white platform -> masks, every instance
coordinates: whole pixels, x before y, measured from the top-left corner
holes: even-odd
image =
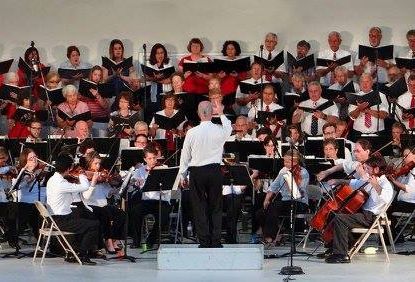
[[[236,245],[224,245],[224,248],[198,248],[198,245],[192,244],[187,244],[185,245],[162,245],[158,251],[157,260],[159,270],[243,270],[259,270],[263,268],[264,252],[263,245],[240,244]]]

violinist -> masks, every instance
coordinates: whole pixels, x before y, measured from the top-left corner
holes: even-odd
[[[325,261],[328,263],[349,263],[350,259],[347,254],[348,250],[350,232],[352,228],[362,227],[366,228],[370,226],[378,214],[382,212],[384,206],[392,201],[393,193],[393,187],[384,174],[386,167],[385,159],[380,154],[373,154],[364,164],[358,165],[357,170],[361,179],[354,179],[346,181],[354,191],[362,187],[368,193],[368,199],[362,207],[362,212],[351,214],[345,214],[339,213],[334,215],[333,223],[334,227],[334,236],[332,245],[326,253],[327,256]],[[335,185],[345,183],[345,180],[336,180],[334,179],[327,182],[331,185]]]
[[[281,238],[276,238],[279,222],[279,216],[288,215],[291,208],[291,196],[294,196],[296,206],[295,208],[297,212],[304,212],[308,210],[308,199],[307,186],[309,182],[309,174],[306,169],[300,166],[301,160],[301,154],[296,150],[288,150],[284,156],[284,166],[279,172],[276,178],[270,185],[263,204],[263,210],[257,213],[258,220],[262,229],[264,243],[267,245],[279,245]],[[281,200],[276,199],[279,193],[281,196]],[[290,183],[292,179],[294,181]]]
[[[73,200],[73,194],[83,192],[96,185],[98,178],[98,173],[93,174],[91,181],[88,181],[87,177],[83,174],[78,174],[79,184],[69,182],[66,178],[73,167],[73,158],[68,154],[60,154],[56,161],[56,171],[52,177],[48,180],[46,188],[47,198],[47,202],[51,210],[51,214],[59,227],[62,231],[72,232],[77,234],[76,241],[80,243],[77,247],[82,263],[88,265],[95,265],[96,263],[90,260],[90,253],[96,250],[99,227],[99,221],[90,219],[78,218],[71,209],[71,205]],[[64,259],[69,262],[76,262],[73,258],[67,257]]]
[[[153,227],[146,241],[147,246],[152,247],[156,242],[158,236],[159,206],[159,192],[142,192],[145,183],[150,171],[156,167],[157,167],[157,150],[151,145],[144,148],[144,157],[145,165],[137,168],[132,177],[132,182],[135,189],[131,198],[131,206],[129,217],[131,221],[133,243],[129,246],[132,248],[139,248],[141,240],[141,233],[143,220],[146,215],[151,214],[154,216],[155,220]],[[161,198],[161,224],[162,228],[167,226],[169,217],[170,208],[170,204],[168,199],[164,197],[164,193]]]
[[[0,147],[0,205],[1,209],[5,208],[7,208],[1,204],[7,202],[5,191],[5,188],[9,188],[11,186],[10,177],[13,175],[17,175],[17,173],[15,167],[9,165],[8,163],[9,159],[9,155],[7,149],[3,147]],[[0,212],[0,214],[4,214],[2,213]]]
[[[80,161],[81,165],[85,170],[87,177],[91,176],[95,172],[100,172],[96,185],[83,192],[83,196],[86,201],[86,204],[92,208],[94,214],[100,222],[100,226],[105,243],[106,249],[109,254],[116,254],[116,249],[114,246],[116,240],[120,240],[124,238],[124,233],[125,215],[123,211],[111,205],[108,205],[107,199],[110,195],[118,192],[118,189],[114,189],[110,184],[111,180],[108,172],[101,169],[101,164],[102,160],[97,152],[92,152],[85,155]]]
[[[253,180],[255,192],[255,201],[253,206],[253,210],[252,214],[255,215],[263,207],[263,203],[265,199],[266,193],[268,192],[270,184],[273,180],[270,175],[263,175],[261,178],[261,173],[257,170],[253,170],[251,177]],[[263,144],[265,151],[265,156],[268,158],[275,158],[277,154],[276,152],[277,148],[277,141],[270,133],[263,139]],[[256,231],[259,231],[260,227],[256,216],[253,216],[252,221],[252,226],[250,243],[255,244],[259,243],[259,237]]]
[[[38,171],[39,165],[36,154],[32,149],[24,148],[19,158],[19,171],[24,170],[22,179],[15,190],[11,194],[13,197],[13,203],[10,203],[9,210],[9,217],[7,221],[8,229],[9,227],[8,239],[10,246],[15,247],[18,242],[16,231],[16,217],[19,216],[19,226],[24,227],[28,224],[30,225],[36,238],[39,236],[39,214],[34,204],[34,202],[39,200],[43,202],[45,201],[45,194],[43,189],[39,190],[41,187],[34,186]],[[18,179],[14,178],[11,183],[15,183]]]
[[[394,216],[390,216],[393,212],[397,212],[412,213],[415,208],[415,156],[413,148],[406,148],[403,153],[404,158],[403,162],[403,166],[394,173],[389,176],[390,181],[394,184],[395,187],[399,192],[396,198],[392,203],[388,211],[389,218],[391,219],[391,227],[393,236],[395,239],[395,227],[397,218]]]

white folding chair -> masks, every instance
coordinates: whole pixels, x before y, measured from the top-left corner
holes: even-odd
[[[390,228],[390,222],[388,219],[386,212],[392,202],[391,200],[382,210],[379,215],[377,215],[374,221],[369,228],[354,228],[350,231],[353,233],[362,234],[359,238],[354,244],[352,248],[348,252],[350,259],[359,251],[371,234],[376,234],[379,236],[386,258],[387,262],[390,262],[389,256],[386,244],[383,236],[384,232],[384,228],[381,226],[384,225],[385,226],[391,245],[392,252],[395,252],[395,248],[393,242],[392,234]]]
[[[82,263],[78,256],[68,241],[65,237],[65,235],[72,235],[75,233],[61,231],[56,223],[43,203],[36,201],[35,205],[43,219],[42,225],[39,231],[39,236],[33,258],[33,262],[35,262],[37,255],[38,251],[43,252],[41,260],[40,265],[42,265],[50,242],[50,238],[54,236],[58,241],[67,254],[72,253],[75,258],[80,265],[82,265]],[[41,241],[46,239],[46,242],[42,249],[41,245]]]

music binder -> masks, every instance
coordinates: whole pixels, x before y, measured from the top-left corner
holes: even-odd
[[[353,81],[349,81],[341,90],[339,90],[327,88],[323,91],[322,96],[324,98],[330,100],[334,100],[340,98],[346,98],[345,92],[346,93],[356,93],[356,92]]]
[[[323,111],[328,108],[334,105],[333,101],[329,100],[320,105],[315,108],[312,108],[300,106],[298,108],[306,112],[313,113],[316,111]]]
[[[48,117],[48,111],[46,110],[40,110],[36,111],[20,106],[16,109],[13,119],[27,125],[33,120],[36,119],[42,122],[43,122],[47,121]]]
[[[121,61],[122,62],[117,63],[111,59],[107,57],[102,56],[102,66],[106,68],[107,70],[111,70],[116,71],[120,69],[127,69],[127,70],[133,67],[133,58],[132,56]]]
[[[158,69],[154,68],[154,67],[141,64],[141,68],[144,74],[153,79],[157,76],[158,76],[157,79],[159,80],[163,79],[168,78],[175,72],[175,70],[174,66],[166,67],[167,68]]]
[[[347,63],[351,62],[351,55],[348,55],[336,60],[329,59],[317,58],[316,63],[317,66],[327,67],[331,64],[334,63],[339,66],[343,65]]]
[[[380,47],[373,47],[369,46],[359,45],[358,56],[359,59],[363,59],[361,58],[366,57],[372,62],[375,62],[376,59],[385,60],[393,59],[393,53],[394,49],[393,45],[389,45]]]
[[[65,121],[81,121],[79,120],[86,121],[91,120],[91,113],[92,112],[88,111],[80,114],[72,115],[65,112],[60,109],[58,109],[58,117]]]
[[[415,69],[415,59],[407,58],[402,58],[396,57],[395,59],[396,65],[399,67],[397,68],[402,68],[411,69],[409,70]]]
[[[19,97],[30,98],[31,94],[31,87],[29,86],[16,86],[8,84],[4,84],[1,89],[0,95],[0,99],[6,101],[14,103],[17,103]]]
[[[56,106],[66,101],[62,93],[62,87],[54,88],[55,89],[50,89],[44,86],[45,85],[40,85],[41,92],[40,93],[40,99],[45,102],[48,101],[48,97],[52,105],[52,106]],[[47,98],[46,90],[48,94],[48,96]]]
[[[83,79],[80,80],[79,89],[79,93],[83,96],[87,98],[93,99],[97,99],[94,97],[90,91],[90,89],[92,89],[97,90],[100,95],[104,98],[111,98],[114,96],[115,92],[114,84],[112,83],[96,83],[89,80]]]
[[[178,126],[186,120],[185,116],[183,112],[179,111],[174,115],[175,116],[169,117],[163,116],[159,114],[154,114],[154,121],[159,127],[159,128],[167,130],[177,129]]]
[[[267,112],[268,111],[257,111],[257,116],[255,119],[258,124],[264,124],[269,122],[273,119],[277,119],[278,121],[282,121],[286,119],[287,119],[288,113],[288,112],[285,108],[281,108],[276,110]]]
[[[315,65],[314,54],[311,54],[302,58],[298,59],[295,58],[291,53],[287,52],[287,62],[289,67],[298,68],[298,67],[302,67],[302,70],[305,71],[311,68],[315,67]]]
[[[199,62],[189,61],[185,61],[183,64],[183,72],[188,72],[186,71],[194,72],[209,73],[213,73],[217,72],[216,64],[212,62]]]
[[[110,120],[112,120],[114,129],[115,127],[134,128],[135,123],[140,120],[140,116],[139,112],[137,112],[128,117],[114,116],[110,116]]]
[[[234,72],[240,73],[241,72],[246,72],[250,70],[251,66],[251,62],[250,57],[244,57],[242,58],[237,58],[233,60],[231,60],[224,58],[218,58],[214,59],[214,64],[215,62],[217,72],[222,71],[223,71],[228,74]]]
[[[284,51],[281,51],[280,53],[276,55],[273,59],[269,60],[262,58],[258,56],[254,56],[254,62],[258,63],[263,66],[266,70],[271,71],[278,69],[284,62]]]
[[[4,74],[9,72],[11,66],[14,60],[15,59],[11,59],[4,61],[0,62],[0,75]]]
[[[415,107],[413,108],[405,108],[401,105],[397,103],[396,104],[401,110],[403,114],[410,114],[414,116],[415,118]]]
[[[386,96],[393,98],[397,98],[408,91],[407,84],[404,76],[400,78],[392,83],[389,83],[383,86],[382,90],[383,90]]]
[[[88,77],[90,72],[91,68],[83,69],[70,69],[58,68],[58,73],[61,78],[68,79],[70,80],[84,78]]]
[[[357,103],[361,103],[368,102],[370,107],[381,104],[381,99],[379,93],[376,91],[372,91],[364,95],[358,95],[354,93],[345,93],[346,97],[347,100],[349,104],[356,105],[357,107]]]

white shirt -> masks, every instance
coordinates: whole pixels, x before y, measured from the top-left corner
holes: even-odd
[[[4,179],[0,179],[0,202],[8,202],[4,189],[6,188],[10,188],[11,186],[11,181]],[[11,166],[2,166],[4,167],[0,167],[0,173],[1,175],[5,174],[9,172],[11,168]]]
[[[344,86],[345,86],[351,81],[347,81],[345,85],[341,85],[337,82],[333,83],[335,84],[330,85],[328,89],[337,90],[342,90]],[[353,87],[354,85],[355,92],[359,92],[360,91],[360,87],[358,83],[354,82],[353,83]]]
[[[161,128],[159,128],[156,130],[156,134],[155,139],[165,139],[166,130]],[[159,111],[155,113],[157,114],[166,117],[167,117],[164,110]],[[183,122],[177,127],[178,130],[182,130],[183,126],[187,119],[185,118]],[[155,122],[155,118],[153,117],[149,125],[150,129],[154,124]],[[174,110],[173,113],[173,115],[169,118],[173,118],[178,112],[178,110]]]
[[[250,78],[242,81],[241,82],[254,85],[259,84],[261,84],[261,78],[257,79],[257,80],[253,78]],[[240,88],[239,84],[236,91],[236,98],[243,98],[248,95],[250,94],[248,93],[242,93],[240,89]],[[264,84],[268,83],[264,75],[262,78],[262,83]]]
[[[83,192],[82,194],[86,204],[94,206],[103,207],[107,205],[107,198],[109,193],[112,188],[111,187],[108,183],[99,183],[94,187],[89,187],[89,189],[88,190]]]
[[[407,92],[398,97],[397,102],[396,100],[397,104],[398,104],[404,108],[407,109],[411,108],[410,105],[411,105],[412,95],[413,94],[408,91]],[[398,106],[396,106],[395,111],[399,118],[405,126],[408,130],[409,128],[409,120],[404,120],[402,117],[402,109]]]
[[[398,201],[403,201],[411,203],[415,203],[415,168],[413,168],[409,173],[408,175],[399,178],[398,181],[399,181],[405,185],[406,191],[400,190],[398,195],[397,198]]]
[[[262,52],[262,58],[269,60],[268,59],[269,54],[271,54],[271,60],[275,58],[281,51],[282,50],[277,50],[275,49],[270,52],[265,47],[264,50]],[[287,72],[286,69],[285,63],[282,63],[275,71],[283,72],[285,73]],[[274,76],[272,78],[272,82],[281,82],[281,79]],[[261,52],[257,53],[260,54],[261,54]]]
[[[301,123],[301,127],[303,132],[308,133],[306,134],[311,135],[311,126],[313,113],[308,112],[304,111],[303,117]],[[299,106],[301,107],[312,108],[316,108],[324,103],[328,101],[328,100],[321,97],[316,101],[313,101],[309,99],[300,103]],[[333,116],[338,117],[338,110],[337,106],[334,104],[321,112],[325,113],[324,114]],[[321,135],[323,132],[322,133],[322,128],[326,121],[322,119],[318,119],[318,130],[317,135]]]
[[[231,134],[232,130],[231,122],[222,114],[220,117],[222,125],[213,124],[211,121],[203,121],[196,127],[189,129],[185,138],[180,159],[180,167],[179,172],[184,178],[187,174],[187,171],[190,166],[198,167],[210,164],[220,164],[222,160],[223,148],[224,144]]]
[[[386,205],[392,201],[393,195],[393,187],[391,183],[387,179],[385,175],[383,175],[377,178],[379,184],[382,188],[380,195],[377,192],[371,185],[372,184],[367,184],[364,188],[369,194],[369,198],[365,203],[362,208],[367,211],[369,211],[376,215],[380,213],[384,207]],[[367,182],[367,181],[360,180],[356,179],[352,179],[350,182],[350,186],[355,190],[359,188]]]
[[[284,174],[285,174],[290,170],[284,166],[279,172],[279,173],[275,180],[270,184],[269,190],[275,193],[281,193],[282,201],[287,201],[291,200],[291,187],[288,187],[287,183],[284,178]],[[301,183],[296,183],[301,196],[297,201],[303,202],[308,205],[308,199],[307,186],[309,183],[309,174],[305,168],[301,167]]]
[[[47,202],[51,209],[53,215],[67,215],[72,212],[70,207],[73,199],[72,193],[78,193],[83,192],[88,190],[89,186],[89,182],[85,175],[79,175],[80,184],[76,184],[68,182],[59,172],[55,172],[53,176],[48,180],[46,188]]]
[[[261,111],[261,100],[259,99],[258,98],[252,106],[252,103],[248,103],[251,105],[249,107],[250,109],[248,113],[248,118],[251,122],[252,121],[257,117],[257,112],[260,111]],[[269,111],[272,112],[276,110],[282,109],[283,107],[273,102],[271,104],[267,105],[263,102],[262,105],[262,111],[266,111],[266,107],[268,106],[269,107]]]
[[[353,129],[362,133],[376,133],[385,129],[384,124],[384,120],[382,119],[376,118],[373,116],[371,116],[371,125],[370,127],[366,127],[365,122],[365,113],[363,112],[359,114],[359,115],[354,121],[353,125]],[[386,97],[383,93],[379,92],[379,93],[381,100],[381,104],[370,107],[372,110],[388,112],[389,108],[389,105]],[[349,114],[358,107],[355,105],[350,104],[348,110]],[[355,94],[358,95],[362,96],[366,94],[368,94],[361,91]]]
[[[318,55],[318,58],[322,59],[326,59],[333,60],[334,53],[336,53],[336,60],[338,60],[351,54],[350,52],[340,49],[335,52],[334,52],[330,49],[325,49],[327,50],[320,51]],[[330,86],[330,79],[332,74],[330,72],[320,79],[320,83],[325,86]],[[351,57],[351,61],[343,65],[349,71],[354,71],[352,59]],[[318,66],[316,68],[317,70],[321,69],[325,69],[328,67]]]

